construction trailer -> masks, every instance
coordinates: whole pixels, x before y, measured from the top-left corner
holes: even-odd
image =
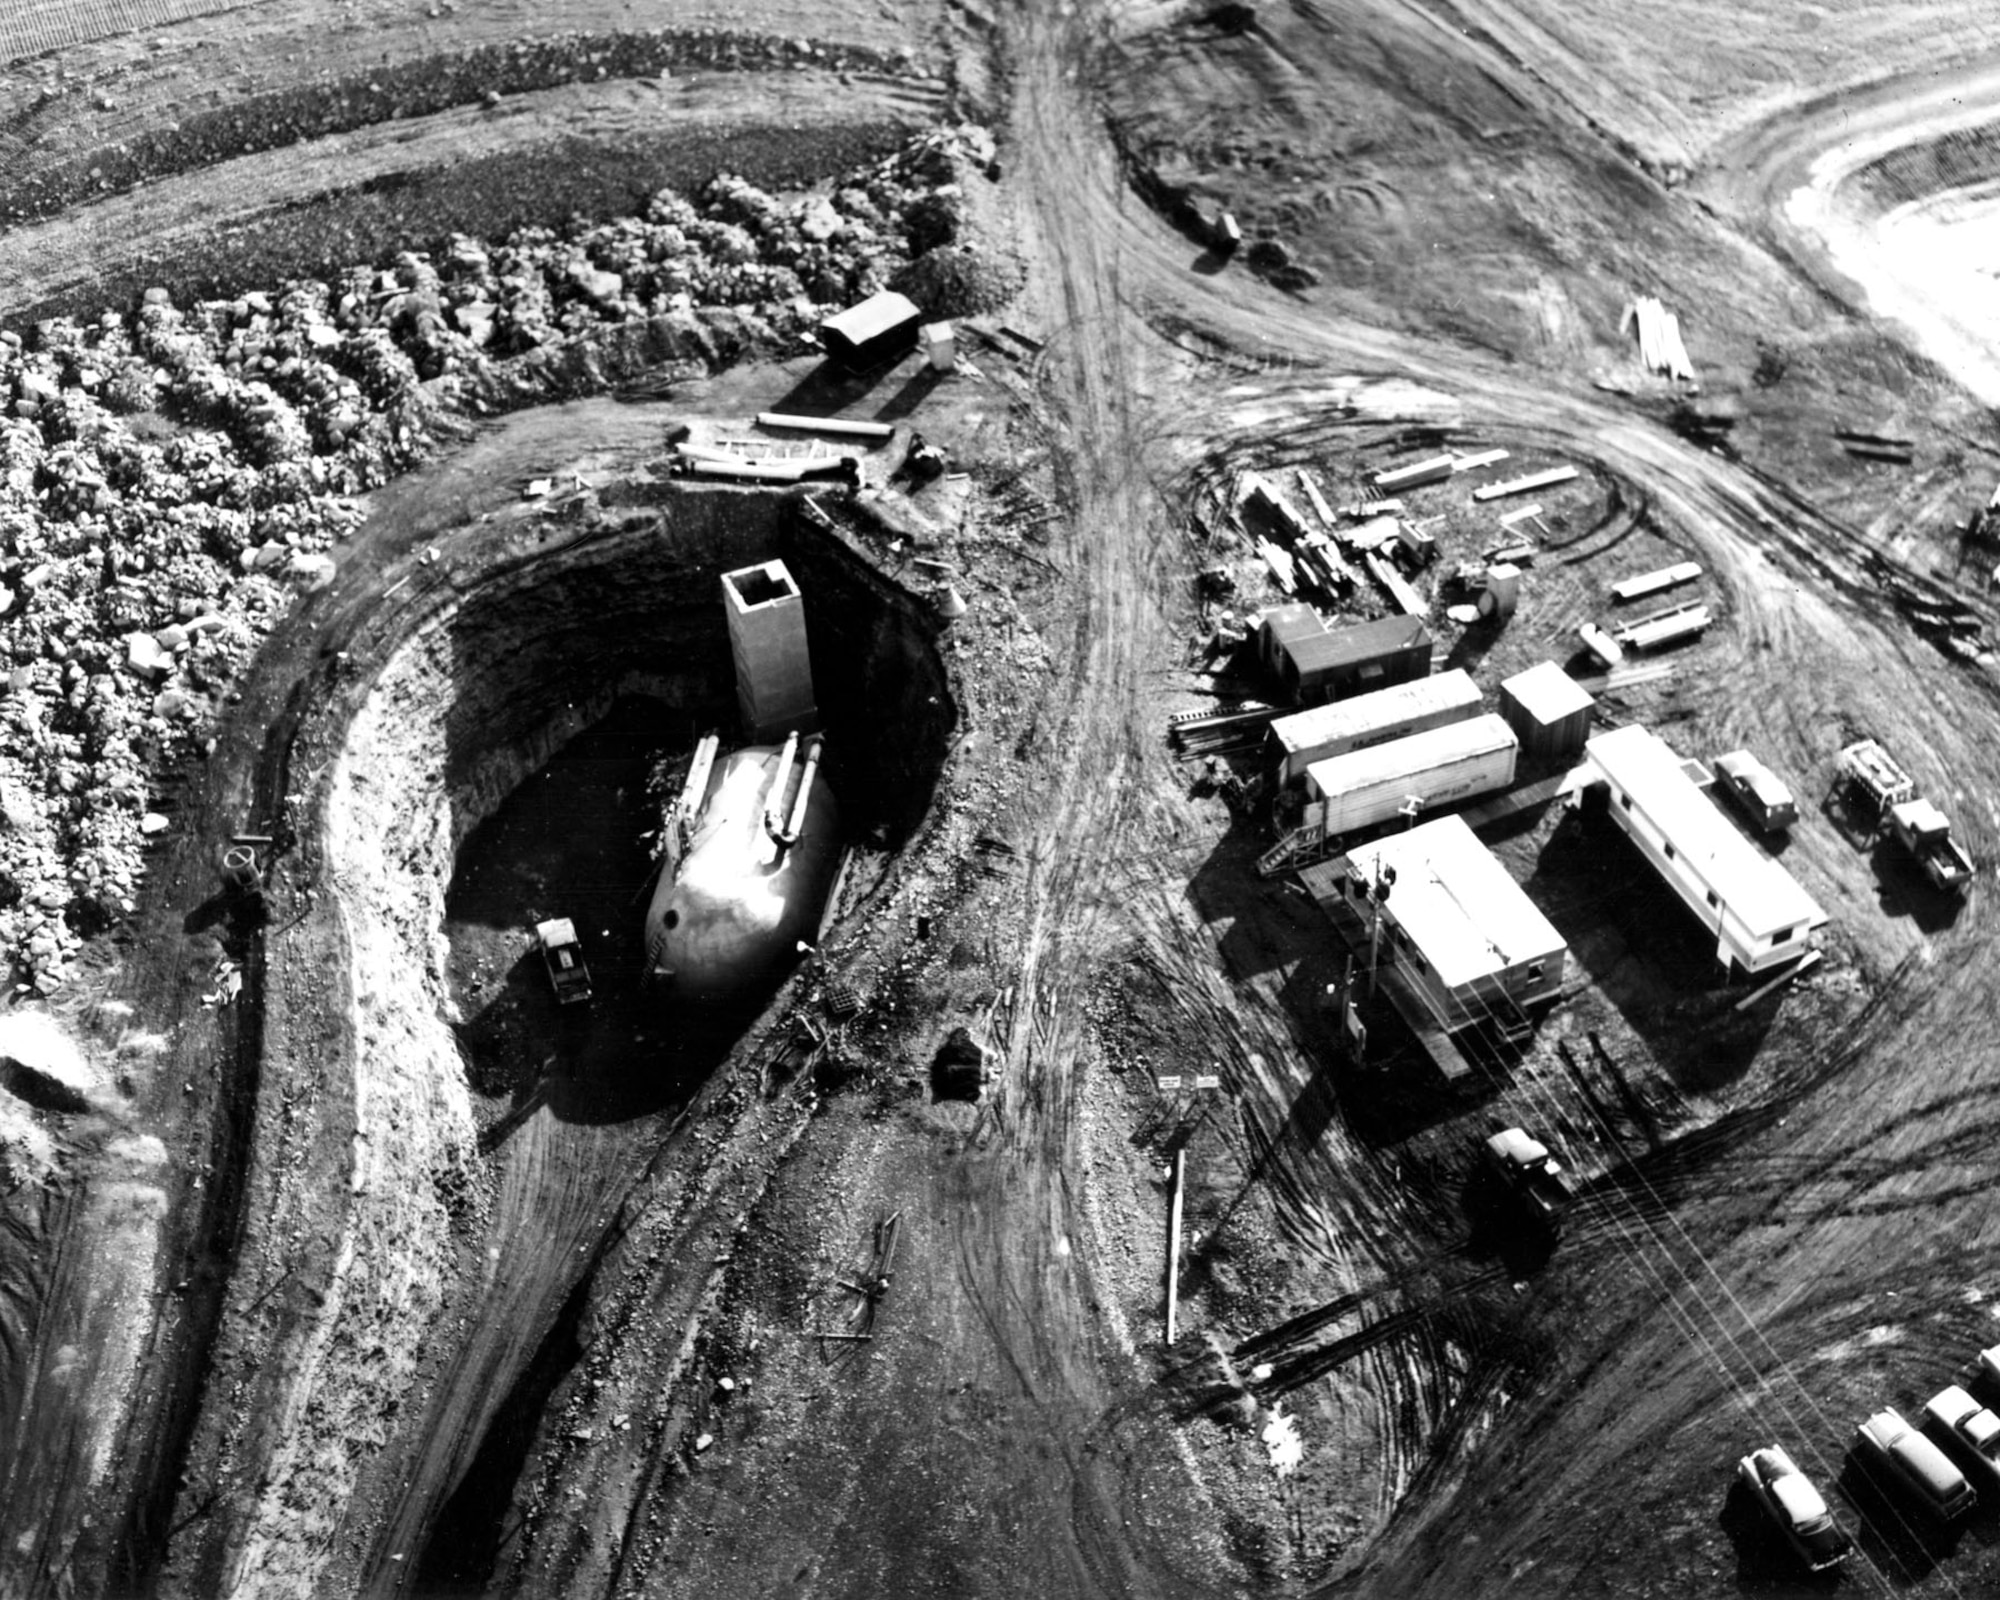
[[[1572,760],[1585,748],[1596,700],[1555,663],[1546,661],[1502,681],[1499,691],[1500,713],[1515,733],[1525,753],[1533,760]]]
[[[1460,817],[1447,815],[1348,851],[1315,879],[1323,894],[1329,888],[1345,897],[1348,909],[1367,929],[1378,972],[1387,966],[1435,1025],[1448,1033],[1496,1020],[1506,1034],[1515,1034],[1528,1014],[1560,997],[1566,973],[1567,947],[1561,935]]]
[[[1718,961],[1751,974],[1766,971],[1806,955],[1812,932],[1826,923],[1828,916],[1780,864],[1766,856],[1727,819],[1691,777],[1683,760],[1649,729],[1635,724],[1594,736],[1585,743],[1586,762],[1575,777],[1580,786],[1604,785],[1610,815],[1648,862],[1715,937]]]
[[[900,293],[884,290],[823,321],[818,328],[819,342],[833,360],[852,369],[867,370],[906,353],[917,345],[923,317],[916,305]]]
[[[1421,617],[1395,615],[1314,633],[1302,632],[1286,639],[1279,654],[1278,675],[1292,703],[1307,707],[1429,676],[1433,639]]]
[[[1311,763],[1472,717],[1481,710],[1482,696],[1476,684],[1462,669],[1455,669],[1278,718],[1270,724],[1269,742],[1279,786],[1300,782]]]
[[[1499,716],[1488,713],[1309,764],[1307,769],[1305,821],[1331,839],[1402,815],[1413,819],[1422,812],[1508,786],[1514,779],[1519,747],[1514,733]]]

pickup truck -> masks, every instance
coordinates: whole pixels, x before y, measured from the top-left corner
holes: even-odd
[[[1484,1144],[1488,1165],[1518,1198],[1526,1211],[1536,1222],[1552,1231],[1558,1228],[1573,1196],[1548,1148],[1517,1126],[1492,1134]]]
[[[589,1001],[592,993],[591,981],[572,922],[568,917],[542,921],[536,925],[536,937],[558,1002],[565,1005]]]
[[[1927,879],[1937,888],[1953,891],[1961,890],[1973,875],[1973,863],[1963,848],[1950,836],[1950,823],[1929,799],[1916,798],[1889,808],[1890,831],[1922,868]]]

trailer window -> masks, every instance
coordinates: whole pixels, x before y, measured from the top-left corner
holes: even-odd
[[[1621,793],[1619,796],[1620,802],[1624,809],[1631,810],[1633,806],[1633,801],[1629,794],[1625,794]]]
[[[1531,982],[1539,980],[1543,974],[1543,962],[1538,960],[1529,963],[1526,972],[1527,979]]]
[[[1791,938],[1794,930],[1787,928],[1776,933],[1772,936],[1771,943],[1774,948],[1783,944]]]
[[[1718,908],[1720,904],[1717,894],[1712,890],[1707,892],[1706,898],[1708,905],[1713,908]]]
[[[1663,840],[1663,847],[1664,853],[1667,859],[1674,859],[1677,854],[1675,847],[1671,840]]]

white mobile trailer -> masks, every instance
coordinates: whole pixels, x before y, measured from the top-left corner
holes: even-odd
[[[1420,812],[1506,787],[1514,780],[1519,746],[1515,733],[1500,716],[1489,713],[1309,764],[1307,771],[1307,824],[1319,823],[1330,839],[1395,817],[1412,800]]]
[[[1472,717],[1483,705],[1479,688],[1461,668],[1312,708],[1272,721],[1269,742],[1281,786],[1301,781],[1312,763]]]

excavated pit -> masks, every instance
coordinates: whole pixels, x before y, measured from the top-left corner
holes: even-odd
[[[732,730],[734,693],[719,574],[754,561],[784,559],[803,593],[829,766],[852,836],[893,852],[924,817],[957,717],[928,604],[895,586],[799,495],[645,487],[569,520],[509,517],[446,541],[450,574],[400,627],[344,732],[324,790],[324,870],[345,945],[352,1069],[351,1173],[340,1197],[319,1197],[321,1299],[294,1331],[281,1402],[263,1429],[264,1489],[207,1573],[253,1592],[302,1592],[327,1576],[330,1551],[359,1538],[369,1508],[394,1507],[406,1534],[422,1536],[474,1463],[510,1453],[487,1429],[531,1423],[510,1400],[603,1239],[619,1195],[748,1016],[689,1026],[635,979],[647,860],[643,843],[601,836],[645,819],[647,802],[630,791],[648,763],[711,726]],[[602,960],[588,1016],[559,1015],[512,919],[524,910],[581,915]],[[315,1204],[277,1176],[272,1229]],[[550,841],[547,829],[567,822],[577,835]],[[463,1502],[448,1521],[483,1520]]]
[[[1808,180],[1786,199],[1787,220],[1816,238],[1833,267],[1861,290],[1875,315],[1901,323],[1927,354],[1982,401],[2000,405],[2000,293],[1988,267],[2000,229],[2000,125],[1986,108],[1970,104],[1960,114],[1965,124],[1911,143],[1895,130],[1855,141],[1815,161]]]

